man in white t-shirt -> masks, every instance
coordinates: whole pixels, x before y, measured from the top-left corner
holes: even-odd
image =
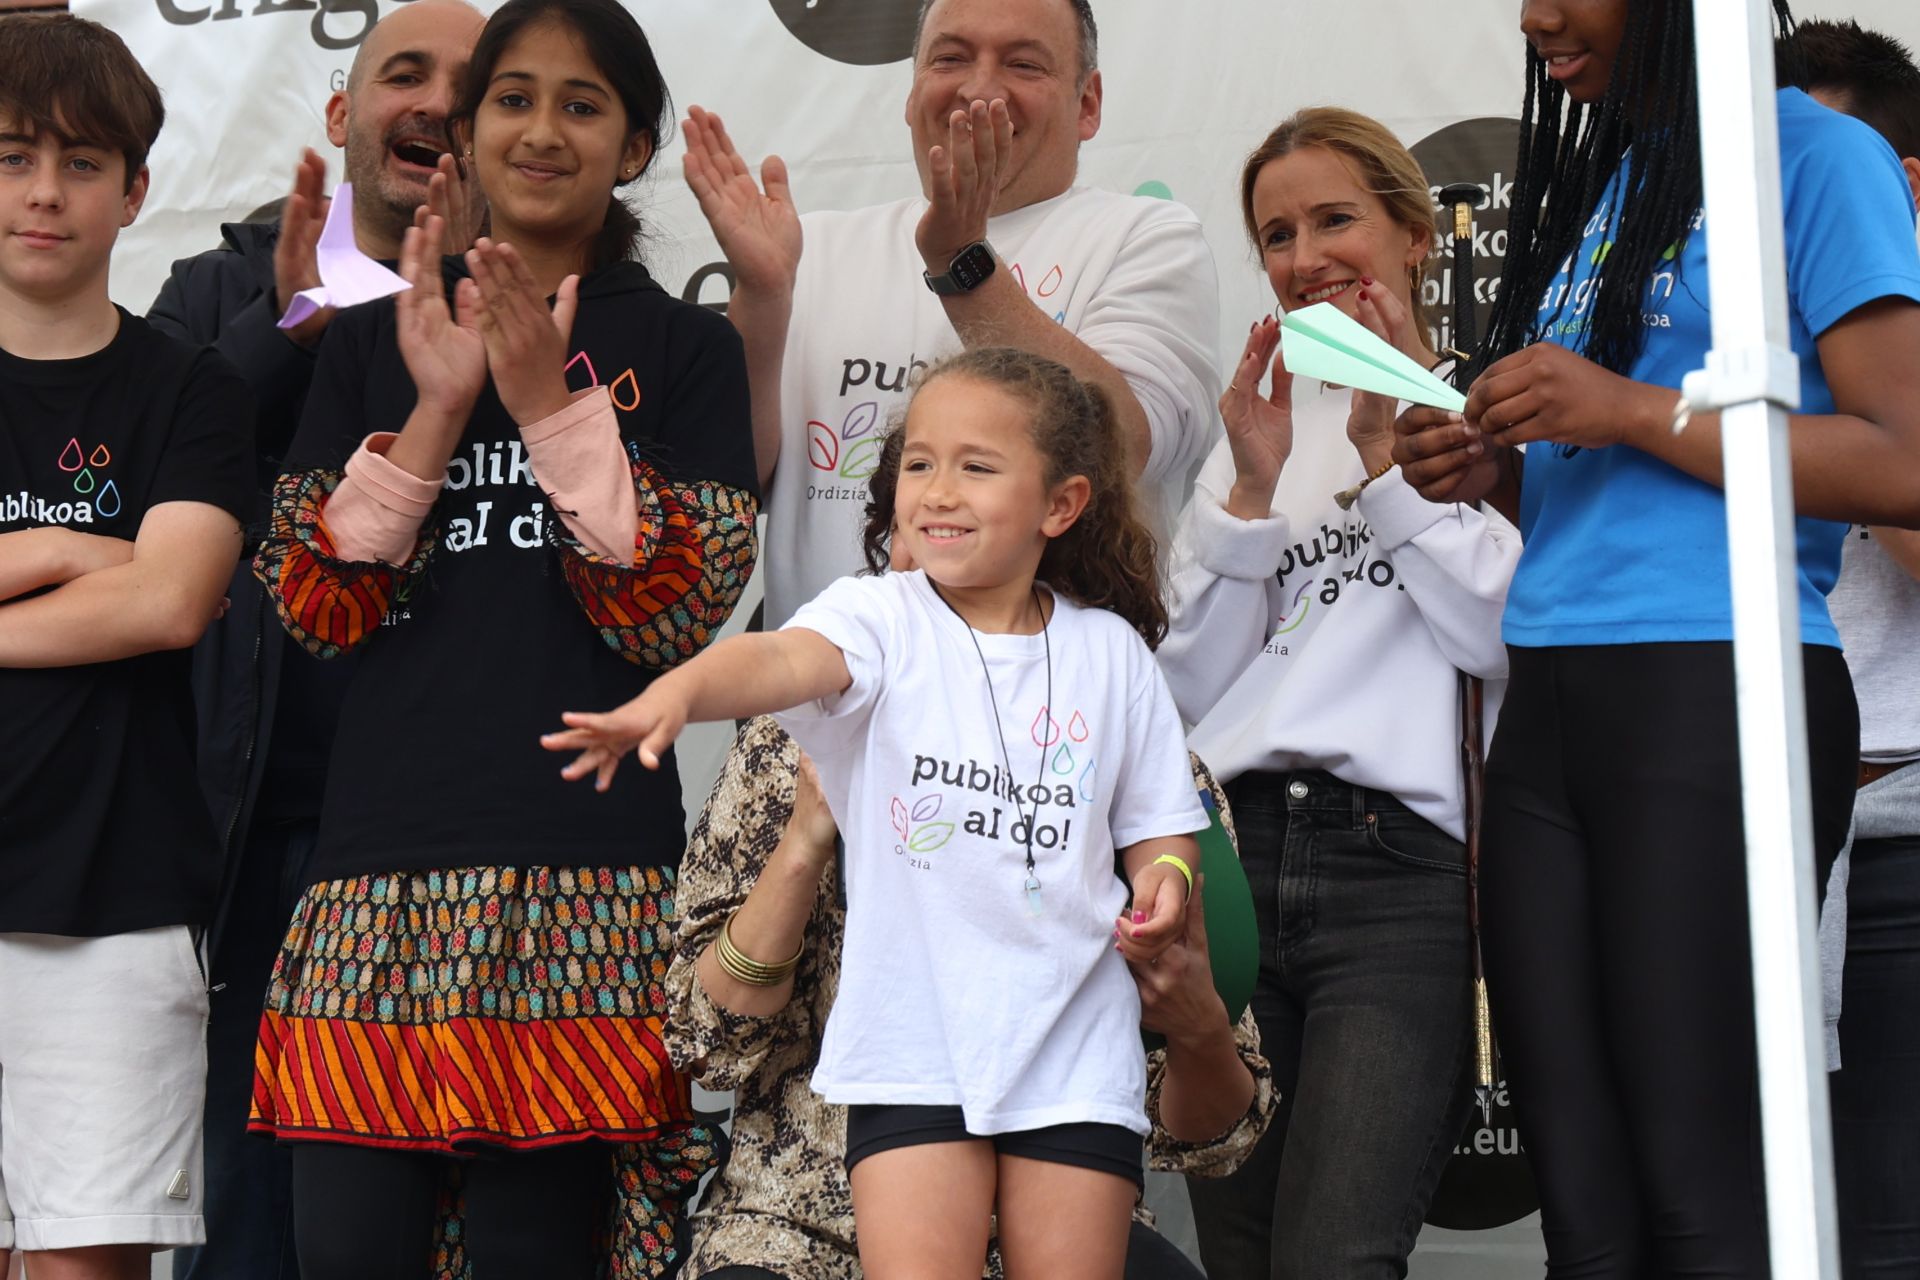
[[[687,122],[687,175],[736,277],[728,311],[748,350],[758,462],[769,522],[763,546],[767,626],[778,627],[827,584],[861,567],[859,534],[870,476],[892,413],[906,402],[915,369],[964,347],[1015,346],[1055,359],[1106,390],[1116,404],[1153,527],[1164,530],[1210,440],[1219,385],[1217,275],[1198,217],[1177,203],[1075,186],[1079,150],[1100,128],[1103,88],[1097,65],[1097,30],[1088,0],[925,0],[905,113],[923,190],[909,199],[859,210],[798,215],[779,158],[768,159],[757,185],[717,117],[694,106]]]

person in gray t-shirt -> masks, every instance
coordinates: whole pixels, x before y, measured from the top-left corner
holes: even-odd
[[[1920,1100],[1911,1071],[1920,1057],[1920,640],[1920,532],[1854,525],[1845,544],[1841,576],[1829,599],[1860,705],[1861,763],[1852,842],[1836,866],[1822,923],[1823,958],[1828,988],[1829,1052],[1840,1064],[1830,1080],[1843,1270],[1851,1276],[1910,1274],[1920,1254]],[[1800,83],[1816,100],[1874,126],[1896,150],[1920,208],[1920,69],[1899,42],[1849,23],[1814,21],[1801,24],[1790,48],[1781,47],[1781,81]]]

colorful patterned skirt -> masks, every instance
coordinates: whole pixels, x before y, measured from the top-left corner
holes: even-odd
[[[616,1280],[663,1272],[675,1254],[679,1202],[717,1158],[716,1135],[695,1124],[687,1078],[673,1069],[661,1038],[666,999],[661,985],[671,959],[672,870],[661,868],[483,867],[370,876],[314,884],[302,895],[273,973],[260,1028],[250,1129],[280,1138],[454,1154],[475,1149],[531,1150],[591,1139],[612,1144],[618,1202],[612,1228]],[[459,1275],[457,1211],[443,1227],[443,1274]]]

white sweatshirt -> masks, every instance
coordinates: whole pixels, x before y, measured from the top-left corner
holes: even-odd
[[[1486,678],[1486,724],[1490,735],[1508,670],[1499,628],[1507,587],[1520,553],[1519,533],[1499,515],[1464,505],[1428,503],[1394,469],[1370,485],[1350,512],[1339,509],[1333,494],[1359,482],[1366,472],[1345,431],[1351,393],[1300,377],[1294,384],[1294,446],[1277,486],[1271,518],[1245,522],[1224,510],[1236,471],[1225,439],[1209,455],[1176,529],[1170,589],[1172,628],[1158,655],[1183,717],[1195,725],[1189,744],[1223,782],[1254,770],[1322,769],[1353,785],[1383,790],[1458,839],[1464,833],[1457,670]]]
[[[941,302],[927,289],[913,235],[927,203],[916,197],[856,211],[808,213],[781,383],[781,453],[765,503],[767,526],[762,545],[767,627],[778,627],[834,580],[865,568],[860,545],[869,477],[891,418],[907,404],[914,370],[963,349]],[[1076,187],[1060,196],[990,219],[989,242],[1035,303],[1118,370],[1144,409],[1152,439],[1141,491],[1156,531],[1164,531],[1186,496],[1187,482],[1217,433],[1219,299],[1214,264],[1198,217],[1175,202]]]

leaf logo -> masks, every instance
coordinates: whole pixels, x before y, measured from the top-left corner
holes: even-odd
[[[905,849],[918,853],[925,853],[942,848],[952,837],[957,824],[950,822],[933,821],[943,808],[944,797],[935,793],[915,801],[910,811],[899,797],[893,797],[890,808],[892,826],[905,842]]]
[[[815,470],[834,473],[851,480],[864,480],[878,469],[882,438],[873,434],[880,418],[878,401],[867,401],[853,407],[846,416],[838,433],[819,419],[807,423],[808,461]]]
[[[857,441],[846,453],[839,468],[839,476],[851,480],[866,480],[878,470],[882,448],[882,441],[874,436]]]
[[[833,471],[837,465],[839,449],[839,437],[825,424],[814,419],[808,422],[808,461],[816,470]]]
[[[917,829],[909,841],[907,847],[914,852],[925,853],[941,848],[950,840],[956,825],[948,821],[928,824]]]

